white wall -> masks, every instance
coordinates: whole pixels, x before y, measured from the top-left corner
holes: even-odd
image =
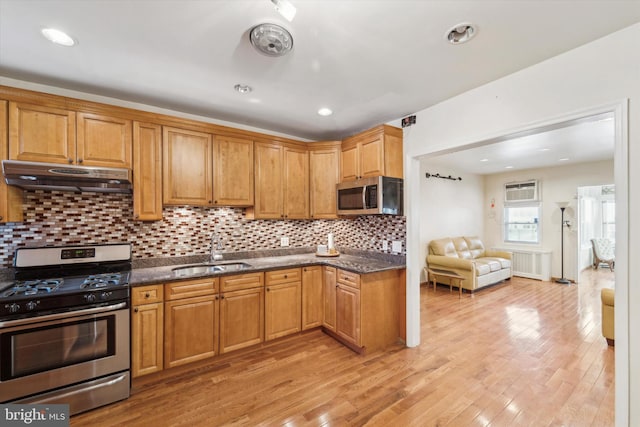
[[[570,202],[563,219],[571,221],[571,228],[565,229],[564,240],[564,277],[577,281],[578,275],[577,224],[576,220],[577,204],[577,188],[581,186],[612,184],[614,179],[614,168],[613,161],[601,161],[518,171],[485,176],[485,207],[484,211],[485,243],[487,247],[497,246],[501,247],[546,249],[552,251],[551,277],[561,277],[561,240],[560,231],[561,213],[556,202]],[[522,245],[504,244],[503,239],[503,231],[504,184],[508,182],[529,180],[534,179],[539,180],[542,212],[540,220],[541,240],[538,245]],[[495,208],[491,209],[489,201],[495,198]],[[493,218],[489,215],[492,211],[496,214]]]
[[[640,29],[640,23],[460,95],[417,113],[417,123],[405,131],[405,168],[408,205],[407,231],[408,241],[407,301],[408,315],[407,343],[414,346],[419,339],[419,270],[423,261],[419,257],[420,195],[419,157],[517,132],[606,110],[616,111],[616,154],[615,163],[617,247],[619,258],[616,263],[616,426],[640,425],[640,405],[629,404],[640,401],[640,263],[628,261],[640,259],[640,228],[629,223],[629,218],[640,217],[640,169],[628,166],[640,164],[640,139]]]
[[[428,244],[431,240],[445,237],[468,236],[478,236],[483,237],[484,227],[482,211],[483,207],[484,179],[479,175],[467,174],[449,167],[445,168],[438,165],[437,158],[432,160],[425,160],[421,162],[420,173],[422,182],[420,194],[420,220],[421,224],[420,235],[421,257],[424,263],[428,250]],[[433,174],[438,173],[442,175],[459,177],[463,179],[455,181],[433,177],[426,179],[426,172]],[[423,274],[421,281],[427,281]]]

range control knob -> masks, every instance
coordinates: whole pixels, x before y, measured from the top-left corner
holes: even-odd
[[[100,296],[102,300],[106,300],[111,296],[113,292],[109,291],[105,291],[100,294]]]
[[[84,297],[85,301],[89,303],[92,303],[96,301],[96,295],[94,294],[85,294]]]
[[[26,303],[26,309],[30,311],[35,309],[39,304],[39,301],[30,301]]]
[[[16,304],[17,303],[14,303],[10,304],[4,305],[6,306],[4,307],[8,309],[10,313],[17,313],[20,309],[20,305]]]

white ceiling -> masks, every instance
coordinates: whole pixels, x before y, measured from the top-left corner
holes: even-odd
[[[588,0],[515,1],[455,1],[291,0],[298,12],[291,24],[283,19],[268,0],[127,0],[0,0],[0,76],[117,98],[233,122],[313,140],[341,138],[373,126],[399,118],[640,21],[640,1]],[[248,42],[248,32],[256,23],[275,22],[289,29],[294,39],[294,49],[288,56],[273,58],[256,53]],[[477,25],[477,36],[467,44],[451,45],[445,40],[446,30],[463,21]],[[39,34],[42,27],[62,28],[79,42],[75,47],[67,48],[51,44]],[[254,87],[253,93],[241,95],[232,89],[237,82]],[[334,109],[333,117],[320,117],[315,112],[324,105]]]
[[[476,147],[426,158],[426,162],[431,166],[442,169],[429,171],[447,176],[452,172],[485,175],[508,172],[515,170],[530,169],[604,160],[614,160],[615,134],[613,113],[606,113],[564,123],[537,131],[529,132],[525,135],[514,135],[501,137],[499,141],[488,141],[481,143]]]

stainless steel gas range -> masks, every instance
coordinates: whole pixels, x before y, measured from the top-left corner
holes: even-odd
[[[0,290],[0,403],[56,403],[69,404],[71,415],[130,397],[129,279],[131,267],[131,245],[126,243],[60,247],[22,248],[17,250],[14,257],[15,281]]]

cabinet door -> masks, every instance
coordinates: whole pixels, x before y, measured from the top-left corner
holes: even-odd
[[[162,138],[161,125],[133,122],[133,201],[134,219],[143,221],[162,220],[162,153],[161,146]]]
[[[213,171],[213,186],[214,204],[224,206],[252,206],[254,201],[254,164],[253,160],[254,148],[252,140],[238,138],[214,136]]]
[[[189,298],[165,302],[165,343],[164,347],[165,369],[214,356],[217,352],[218,336],[218,296],[209,296]]]
[[[269,340],[295,333],[301,331],[301,281],[297,281],[275,285],[267,285],[265,296],[265,340]]]
[[[336,326],[336,288],[337,284],[336,280],[337,276],[336,268],[330,267],[324,267],[324,299],[323,322],[324,327],[335,332]]]
[[[9,103],[9,158],[17,160],[58,163],[74,163],[76,158],[76,112],[61,109],[14,102]]]
[[[340,178],[339,174],[340,170],[339,166],[340,156],[339,148],[313,151],[309,152],[310,174],[309,184],[310,186],[310,217],[314,219],[328,219],[337,218],[336,199],[336,186]]]
[[[359,156],[359,147],[357,143],[349,143],[344,145],[343,146],[341,152],[341,182],[354,181],[360,177],[359,164],[360,161]]]
[[[360,290],[338,283],[336,290],[336,333],[346,341],[360,347],[361,328],[360,305]]]
[[[284,217],[288,219],[305,219],[309,218],[309,154],[307,150],[288,147],[285,147],[283,152],[284,164],[284,198],[283,209]]]
[[[78,164],[89,166],[131,168],[132,138],[132,121],[98,114],[77,113],[77,151],[76,156]]]
[[[255,143],[255,207],[254,214],[255,218],[270,219],[279,219],[283,217],[283,183],[282,148],[279,144],[259,143]]]
[[[321,326],[323,322],[324,303],[323,298],[323,272],[321,266],[303,267],[302,280],[302,330],[308,329]]]
[[[228,292],[221,294],[220,307],[220,353],[225,353],[260,343],[264,341],[264,287]]]
[[[360,177],[370,177],[384,175],[384,157],[383,136],[379,133],[378,135],[370,136],[359,143],[360,147]]]
[[[183,204],[201,206],[207,206],[213,203],[212,192],[212,139],[210,134],[174,128],[167,127],[163,129],[163,203],[170,205],[179,205]]]
[[[163,327],[164,320],[162,303],[154,303],[152,304],[146,304],[133,307],[131,323],[132,361],[132,377],[136,377],[163,370]]]
[[[20,188],[13,186],[8,186],[5,181],[0,176],[0,223],[9,222],[19,222],[23,220],[22,205],[23,204],[22,197],[23,193]],[[8,102],[0,100],[0,160],[4,160],[8,158]]]

